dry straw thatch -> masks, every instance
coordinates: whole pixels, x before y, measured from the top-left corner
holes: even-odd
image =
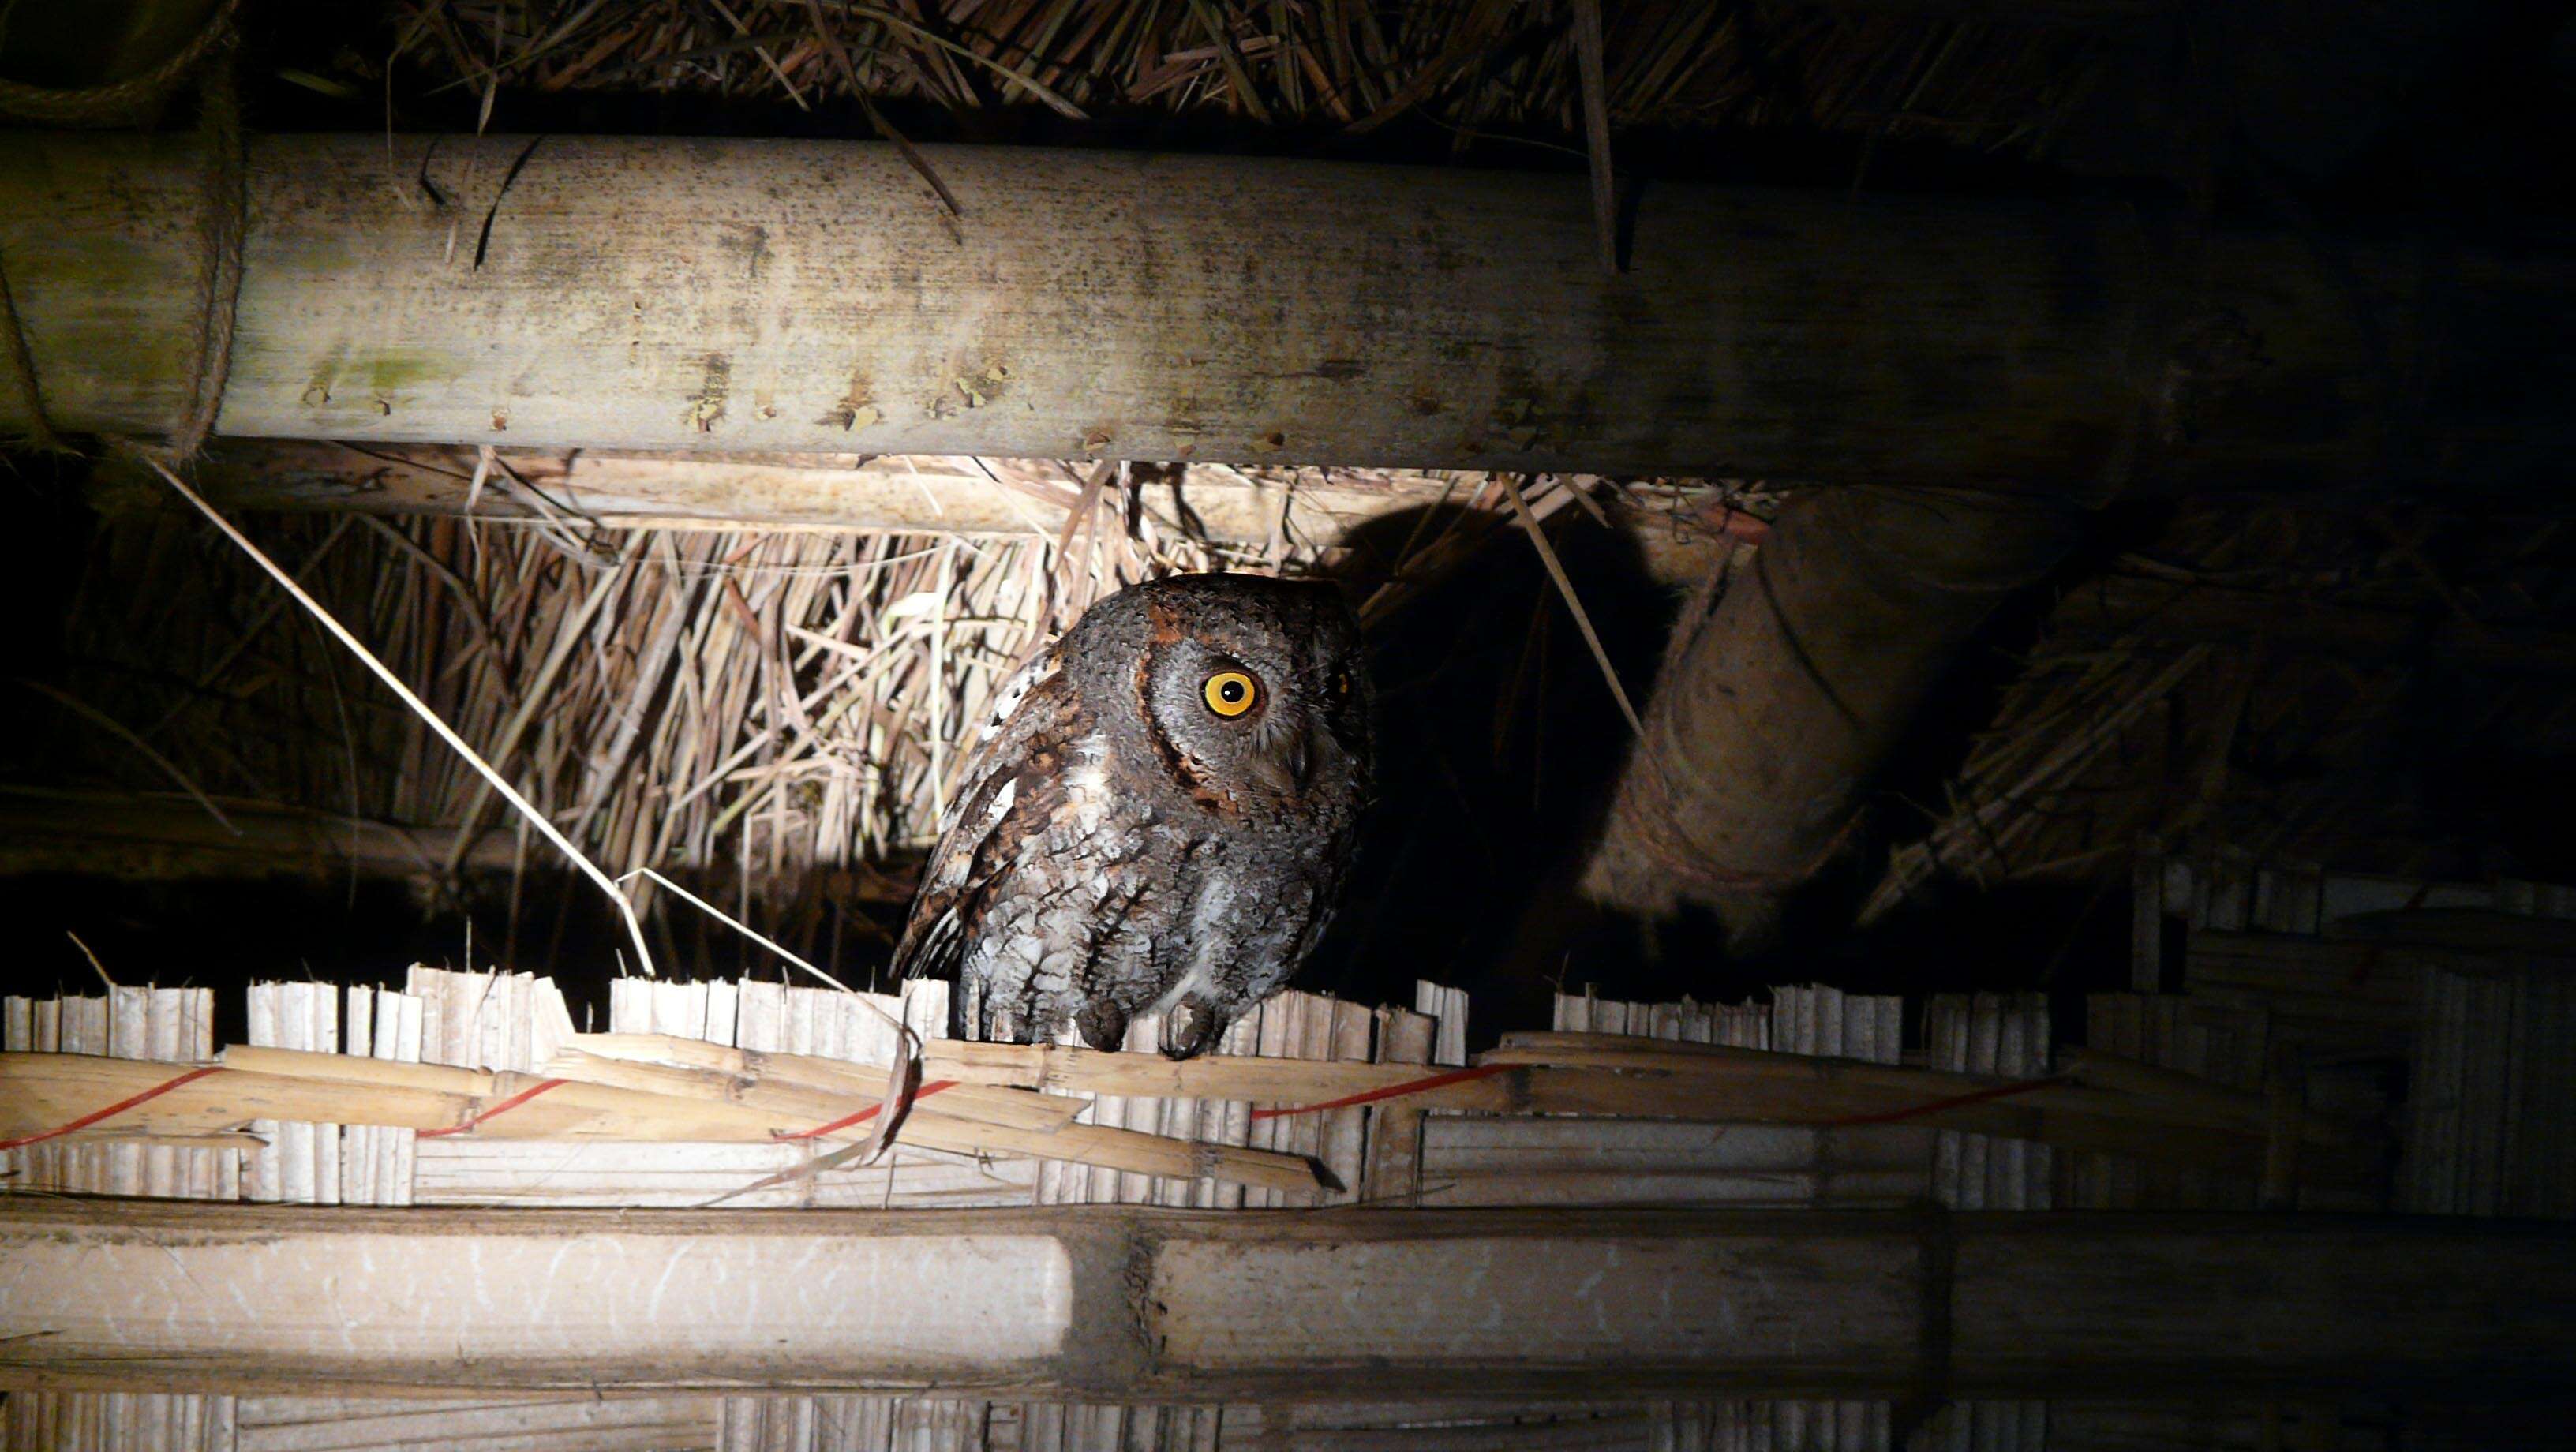
[[[1213,113],[1269,129],[1362,134],[1404,116],[1448,131],[1460,153],[1487,141],[1581,152],[1582,122],[1573,7],[1556,0],[1445,0],[1394,6],[1323,0],[594,0],[583,2],[429,0],[390,7],[392,97],[430,107],[451,99],[503,117],[512,94],[645,90],[817,108],[865,97],[915,103],[962,117],[1019,107],[1092,122],[1134,113]],[[1799,127],[2037,153],[2093,82],[2102,43],[2075,31],[1912,17],[1836,7],[1651,3],[1602,6],[1604,78],[1609,117],[1620,128]],[[357,89],[337,77],[308,77],[313,85]],[[350,57],[354,81],[371,67]]]
[[[2576,664],[2576,567],[2563,521],[2458,503],[2253,497],[2192,500],[2151,536],[2066,592],[1933,808],[1927,834],[1896,851],[1862,915],[1872,920],[1938,875],[1989,885],[2021,879],[2118,879],[2141,840],[2426,879],[2549,869],[2511,856],[2518,832],[2493,785],[2533,763],[2566,756],[2576,724],[2562,684]]]
[[[652,867],[736,908],[791,943],[839,948],[840,903],[902,899],[901,861],[926,842],[963,763],[959,745],[999,681],[1103,593],[1149,577],[1208,569],[1304,572],[1345,562],[1340,540],[1308,534],[1292,509],[1264,543],[1215,542],[1146,506],[1137,470],[1034,461],[944,461],[984,472],[1029,504],[1026,533],[978,537],[820,530],[608,529],[556,510],[529,521],[263,515],[250,522],[262,545],[608,873]],[[521,869],[560,866],[472,772],[194,517],[143,511],[109,523],[68,609],[70,670],[33,710],[53,776],[301,808],[360,822],[465,829],[423,841],[418,876],[438,882],[515,835]],[[1424,513],[1364,611],[1379,615],[1515,521],[1507,491],[1519,487],[1540,522],[1651,514],[1667,534],[1691,528],[1702,492],[1663,484],[1458,474],[1404,480],[1455,507]],[[1285,498],[1325,470],[1252,471]]]

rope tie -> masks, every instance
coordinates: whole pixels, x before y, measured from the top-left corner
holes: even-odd
[[[141,120],[182,79],[196,72],[205,158],[194,308],[182,407],[166,440],[158,447],[127,439],[110,440],[113,449],[177,466],[195,457],[213,431],[229,370],[241,277],[246,204],[244,141],[234,71],[239,36],[233,20],[238,0],[224,0],[195,37],[168,60],[141,76],[96,87],[62,90],[0,80],[0,115],[57,126],[106,126]],[[0,259],[0,365],[26,418],[26,442],[41,451],[71,452],[49,416],[4,257]]]

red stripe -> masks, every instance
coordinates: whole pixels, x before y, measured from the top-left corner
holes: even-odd
[[[459,1124],[443,1128],[417,1131],[416,1138],[442,1137],[462,1133],[473,1129],[482,1123],[523,1104],[539,1095],[568,1082],[560,1078],[544,1079],[528,1089],[507,1098]]]
[[[1526,1066],[1511,1064],[1495,1064],[1448,1072],[1315,1104],[1290,1107],[1252,1110],[1250,1117],[1255,1120],[1298,1115],[1354,1106],[1419,1093],[1457,1083],[1480,1079]]]
[[[2012,1083],[1885,1113],[1851,1116],[1813,1122],[1820,1127],[1839,1127],[1896,1122],[1952,1109],[2026,1093],[2043,1088],[2076,1083],[2071,1077],[2060,1076]]]
[[[12,1150],[70,1134],[93,1125],[195,1081],[222,1071],[222,1065],[200,1067],[175,1077],[152,1088],[88,1114],[56,1128],[22,1138],[0,1141],[0,1151]]]
[[[883,1105],[879,1104],[847,1116],[804,1131],[777,1134],[779,1140],[801,1140],[825,1136],[872,1119],[882,1110]],[[956,1085],[959,1081],[940,1080],[927,1082],[903,1101],[905,1106]]]
[[[1502,1073],[1524,1065],[1496,1064],[1449,1072],[1315,1104],[1281,1108],[1252,1110],[1250,1118],[1257,1120],[1319,1112],[1400,1097]],[[1812,1121],[1820,1127],[1840,1127],[1900,1121],[2074,1082],[2065,1076],[1996,1086],[1891,1112]]]

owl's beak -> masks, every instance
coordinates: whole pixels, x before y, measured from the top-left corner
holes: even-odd
[[[1285,798],[1300,794],[1308,781],[1316,754],[1312,736],[1313,726],[1301,724],[1299,728],[1280,732],[1249,756],[1248,763],[1251,774],[1273,795]]]

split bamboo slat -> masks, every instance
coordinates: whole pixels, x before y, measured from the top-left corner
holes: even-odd
[[[2566,960],[2497,963],[2483,972],[2430,968],[2423,975],[2406,1138],[2398,1175],[2397,1208],[2436,1214],[2576,1218],[2576,1061],[2566,1048],[2576,1037],[2576,974]]]
[[[1924,1033],[1928,1063],[1940,1070],[2026,1080],[2048,1076],[2052,1070],[2052,1029],[2047,995],[2038,993],[1980,995],[1934,995],[1927,1004]],[[1931,1187],[1937,1203],[1959,1210],[2045,1210],[2053,1206],[2054,1153],[2048,1144],[1945,1130],[1936,1134]],[[2049,1408],[2041,1401],[1962,1400],[1939,1409],[1908,1445],[1936,1452],[2043,1452],[2048,1445]]]
[[[2540,883],[2510,877],[2478,882],[2434,882],[2393,876],[2324,871],[2300,865],[2255,861],[2240,852],[2222,850],[2205,857],[2157,857],[2161,875],[2160,905],[2194,932],[2263,933],[2317,937],[2344,920],[2381,913],[2429,909],[2479,910],[2563,921],[2576,920],[2576,885]]]
[[[12,1193],[58,1193],[208,1200],[237,1200],[245,1187],[244,1160],[262,1148],[261,1141],[240,1133],[142,1138],[106,1128],[0,1153],[0,1182]],[[120,1452],[234,1452],[240,1399],[228,1394],[113,1391],[17,1390],[0,1410],[0,1444],[12,1448],[116,1449]],[[123,1060],[193,1061],[213,1053],[214,1002],[211,989],[112,986],[103,997],[11,998],[0,1000],[0,1047],[12,1053],[89,1054]]]
[[[1616,1125],[1621,1140],[1640,1130],[1654,1136],[1652,1159],[1616,1164],[1626,1202],[1887,1207],[1923,1200],[1931,1131],[1901,1123],[1818,1129],[1769,1125],[1689,1125],[1642,1123]],[[1647,1004],[1603,1000],[1593,993],[1557,996],[1553,1027],[1567,1034],[1608,1034],[1890,1065],[1901,1063],[1903,1002],[1896,997],[1854,996],[1821,985],[1774,987],[1768,1004]],[[1815,1452],[1885,1452],[1892,1445],[1893,1409],[1885,1400],[1744,1400],[1667,1402],[1647,1409],[1645,1445],[1681,1452],[1747,1452],[1754,1448],[1800,1448]],[[1530,1142],[1530,1169],[1543,1173],[1581,1152],[1568,1143]],[[1551,1126],[1560,1142],[1606,1128],[1562,1119],[1508,1122]],[[1576,1412],[1572,1425],[1589,1429],[1594,1419]]]
[[[2150,1066],[2166,1073],[2164,1094],[2176,1100],[2220,1092],[2243,1104],[2258,1094],[2270,1041],[2269,1017],[2257,1008],[2208,1006],[2182,995],[2095,994],[2087,997],[2087,1048],[2074,1062]],[[2086,1154],[2075,1157],[2069,1193],[2081,1208],[2252,1208],[2255,1198],[2255,1168],[2246,1165],[2218,1175],[2126,1154]],[[2099,1072],[2137,1073],[2134,1068]]]
[[[555,1393],[504,1396],[470,1394],[433,1398],[251,1396],[241,1397],[237,1434],[227,1452],[520,1452],[642,1452],[715,1446],[722,1403],[705,1395],[608,1397]]]
[[[265,1116],[253,1122],[250,1130],[265,1142],[253,1159],[245,1199],[266,1203],[337,1204],[341,1199],[341,1127],[335,1116],[318,1113],[301,1116]],[[333,985],[311,981],[252,983],[247,992],[249,1048],[229,1051],[239,1059],[264,1060],[263,1050],[282,1050],[306,1062],[329,1066],[338,1062],[340,1043],[339,990]]]
[[[2403,1056],[2415,1019],[2423,967],[2421,956],[2371,943],[2334,941],[2272,932],[2238,933],[2194,932],[2189,939],[2185,973],[2188,992],[2196,1004],[2266,1013],[2274,1038],[2326,1054]]]

